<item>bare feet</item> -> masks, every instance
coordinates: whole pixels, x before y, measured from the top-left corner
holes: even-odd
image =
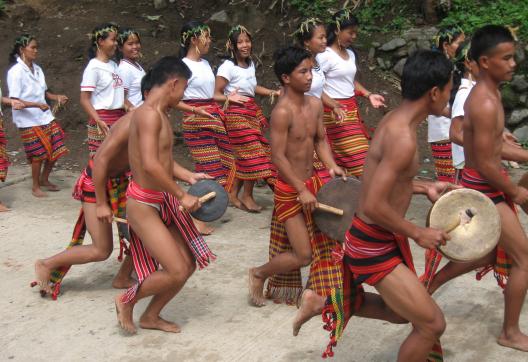
[[[4,212],[11,211],[11,209],[10,209],[5,205],[0,202],[0,212]]]
[[[248,211],[252,213],[259,213],[263,210],[262,206],[258,205],[255,201],[252,196],[247,196],[243,195],[240,199],[240,200],[243,205],[247,210]]]
[[[255,268],[251,268],[249,271],[249,277],[248,281],[250,300],[254,306],[261,307],[265,305],[265,299],[263,294],[264,282],[266,281],[260,278],[255,275]]]
[[[51,288],[49,284],[51,271],[45,264],[43,260],[39,259],[34,264],[35,269],[35,273],[37,281],[36,281],[40,288],[41,294],[51,294],[52,292]]]
[[[140,327],[144,329],[152,329],[159,330],[172,333],[181,333],[181,328],[175,323],[167,321],[162,318],[158,316],[157,318],[153,319],[143,316],[142,316],[139,323]]]
[[[46,187],[47,190],[53,192],[60,191],[59,187],[56,185],[52,183],[48,180],[45,181],[41,180],[40,183],[41,186]]]
[[[133,311],[134,303],[128,303],[126,304],[121,301],[122,295],[115,296],[115,305],[118,323],[123,330],[131,334],[136,334],[136,328],[133,322]]]
[[[230,193],[228,194],[229,200],[229,204],[239,209],[245,210],[244,206],[239,199],[234,193]]]
[[[192,218],[193,221],[197,229],[201,234],[202,235],[210,235],[214,232],[214,228],[210,226],[206,223],[202,221]]]
[[[32,188],[32,192],[33,196],[34,196],[38,198],[46,197],[49,196],[45,193],[39,188]]]
[[[498,339],[497,338],[497,343],[502,346],[510,348],[519,350],[524,352],[528,352],[528,336],[519,331],[508,336],[506,334],[503,330],[502,332]]]
[[[129,276],[125,276],[123,277],[119,275],[117,275],[114,279],[112,283],[112,287],[116,289],[127,289],[131,287],[136,284],[136,282],[133,278]]]
[[[313,317],[321,313],[323,309],[325,301],[323,297],[320,296],[312,290],[308,289],[305,289],[302,294],[301,299],[300,306],[294,319],[293,324],[293,336],[297,336],[302,325]]]

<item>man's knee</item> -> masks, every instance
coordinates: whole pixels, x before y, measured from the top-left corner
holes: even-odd
[[[97,262],[107,260],[110,256],[112,252],[112,249],[107,249],[93,248],[91,255],[91,258],[93,262]]]
[[[426,321],[415,326],[419,331],[427,337],[433,339],[438,339],[444,332],[446,328],[446,323],[444,315],[441,311],[437,311],[428,319]]]

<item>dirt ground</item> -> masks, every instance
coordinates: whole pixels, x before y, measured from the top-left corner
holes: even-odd
[[[327,336],[318,317],[305,325],[297,338],[291,336],[291,322],[295,313],[295,307],[270,303],[261,309],[249,306],[247,300],[247,268],[267,261],[272,194],[266,189],[256,189],[257,200],[267,207],[261,215],[249,214],[232,208],[215,224],[216,232],[205,239],[219,258],[209,267],[194,274],[181,292],[171,301],[162,314],[164,318],[176,321],[184,328],[180,335],[140,329],[136,336],[124,336],[117,326],[113,302],[117,291],[111,288],[111,281],[119,265],[115,258],[118,252],[117,247],[110,259],[104,262],[73,267],[63,283],[63,293],[57,301],[40,298],[38,291],[28,286],[33,279],[33,263],[36,258],[44,257],[61,251],[69,241],[80,204],[71,198],[71,188],[77,176],[76,172],[61,169],[53,177],[63,189],[46,199],[37,200],[31,196],[27,167],[13,166],[10,170],[9,179],[11,183],[0,188],[0,199],[14,210],[0,215],[0,290],[4,291],[0,300],[2,315],[0,322],[0,360],[31,361],[257,361],[318,361],[327,341]],[[488,274],[481,282],[476,282],[473,275],[466,275],[441,288],[435,296],[447,319],[447,329],[442,340],[446,361],[526,361],[526,354],[501,347],[494,340],[501,330],[503,297],[492,276]],[[335,361],[395,361],[399,344],[411,328],[406,325],[391,325],[385,322],[353,318],[336,350]],[[415,197],[407,217],[414,222],[422,225],[430,203],[423,197]],[[413,244],[412,248],[418,273],[423,270],[423,250]],[[526,308],[521,318],[521,329],[528,331]],[[145,301],[141,301],[135,311],[136,321],[145,306]],[[522,214],[522,223],[527,226],[527,218]]]

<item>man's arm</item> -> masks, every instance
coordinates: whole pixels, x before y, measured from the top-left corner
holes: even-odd
[[[479,172],[487,181],[490,185],[511,197],[515,196],[518,190],[516,185],[502,175],[500,162],[497,162],[497,155],[494,154],[495,150],[493,146],[497,143],[497,138],[503,136],[497,132],[497,111],[496,106],[490,99],[483,102],[479,102],[477,111],[472,109],[476,107],[472,104],[469,105],[469,113],[472,125],[473,141],[473,148],[472,152],[474,165]]]

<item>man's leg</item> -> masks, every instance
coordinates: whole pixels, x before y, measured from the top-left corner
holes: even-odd
[[[445,329],[445,320],[442,312],[423,286],[420,282],[415,274],[402,264],[399,264],[393,271],[379,282],[375,287],[389,308],[404,319],[412,323],[413,329],[411,333],[401,345],[398,356],[398,361],[412,362],[413,361],[421,362],[425,361],[430,351]]]
[[[75,246],[67,249],[47,259],[40,259],[35,262],[35,272],[40,286],[45,290],[49,289],[48,285],[50,277],[51,271],[62,266],[76,265],[105,260],[110,256],[113,249],[113,241],[111,224],[105,223],[97,219],[95,210],[96,204],[82,202],[82,205],[87,229],[92,239],[92,244]]]
[[[40,176],[42,165],[42,161],[38,161],[34,160],[32,161],[31,161],[32,183],[32,192],[33,196],[38,197],[45,197],[48,195],[42,191],[40,187]]]
[[[243,184],[243,188],[242,195],[240,199],[240,200],[245,207],[246,207],[249,212],[254,212],[258,213],[258,212],[262,211],[262,206],[258,205],[254,199],[253,196],[253,192],[255,181],[253,180],[244,180]]]
[[[498,339],[498,343],[504,346],[517,349],[528,352],[528,336],[522,333],[519,326],[519,319],[528,286],[528,240],[514,211],[509,208],[505,202],[496,205],[501,217],[502,226],[501,237],[499,243],[505,250],[512,260],[512,266],[507,285],[504,292],[505,303],[503,329]]]
[[[56,162],[57,161],[45,161],[41,176],[40,177],[40,181],[39,181],[41,186],[45,186],[49,191],[59,191],[59,189],[57,185],[53,184],[49,181],[49,177],[54,166]]]
[[[129,332],[134,333],[135,329],[133,322],[133,306],[139,299],[154,295],[154,304],[150,309],[157,314],[185,283],[193,269],[186,262],[186,253],[181,247],[182,240],[178,241],[160,218],[157,210],[150,206],[139,203],[132,199],[127,199],[127,217],[129,224],[140,239],[151,256],[161,264],[162,269],[154,272],[147,277],[140,286],[134,300],[130,303],[122,303],[122,293],[115,298],[118,320],[122,328]],[[155,328],[177,333],[180,329],[176,324],[165,321],[163,328]]]
[[[285,227],[288,238],[293,250],[290,252],[285,252],[275,256],[267,263],[259,267],[253,268],[249,270],[249,287],[251,300],[255,306],[264,306],[264,300],[263,291],[265,280],[269,277],[278,274],[294,270],[310,264],[312,259],[312,253],[309,234],[306,225],[303,214],[299,213],[284,222]]]
[[[144,312],[140,318],[140,327],[147,329],[160,329],[160,330],[177,333],[181,331],[177,324],[169,322],[161,318],[160,313],[162,309],[182,288],[185,282],[178,285],[174,288],[161,293],[154,296]],[[169,229],[182,254],[183,258],[180,262],[186,265],[188,269],[188,274],[185,281],[192,275],[196,268],[196,262],[187,244],[183,239],[179,231],[175,225],[171,225]]]
[[[496,252],[494,251],[480,259],[467,263],[461,263],[450,261],[437,273],[434,275],[428,290],[431,295],[440,287],[451,280],[459,276],[480,268],[485,267],[489,265],[494,265],[496,257]]]

